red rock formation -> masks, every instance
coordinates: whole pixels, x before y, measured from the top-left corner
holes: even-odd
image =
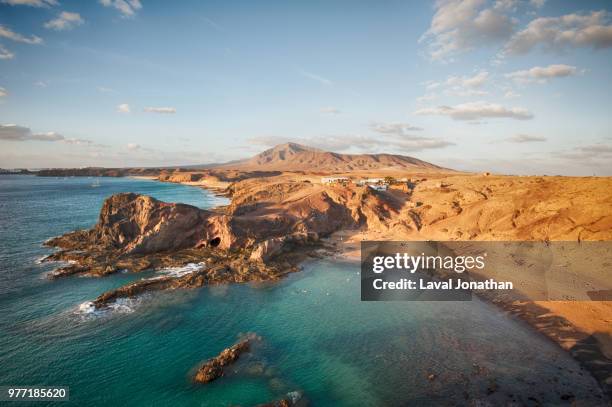
[[[211,245],[222,248],[228,248],[235,240],[228,224],[228,217],[185,204],[165,203],[148,196],[129,193],[123,193],[112,196],[105,201],[101,210],[98,222],[92,230],[76,232],[48,241],[48,245],[69,248],[77,244],[78,239],[82,245],[94,246],[98,249],[115,250],[117,254],[145,254]]]

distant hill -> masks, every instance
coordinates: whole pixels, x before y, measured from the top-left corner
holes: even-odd
[[[388,154],[344,154],[329,152],[295,143],[286,143],[278,145],[250,158],[219,165],[214,168],[223,169],[233,169],[249,171],[255,170],[278,171],[332,171],[341,172],[367,170],[385,170],[440,171],[452,171],[445,168],[408,156]]]

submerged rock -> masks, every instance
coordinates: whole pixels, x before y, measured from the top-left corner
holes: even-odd
[[[286,394],[286,396],[280,399],[269,402],[268,403],[260,404],[256,407],[300,407],[307,406],[308,404],[307,400],[304,399],[302,392],[298,391],[293,391]]]

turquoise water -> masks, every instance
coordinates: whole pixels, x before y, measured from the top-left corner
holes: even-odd
[[[50,281],[43,277],[54,266],[35,262],[51,251],[40,244],[49,237],[94,224],[103,199],[112,193],[129,191],[149,194],[166,201],[184,202],[204,208],[225,203],[199,188],[143,180],[100,178],[101,187],[92,187],[93,178],[58,179],[0,175],[0,385],[54,385],[70,387],[70,401],[62,405],[146,405],[205,406],[252,405],[276,399],[291,391],[300,391],[313,406],[361,406],[466,404],[480,398],[496,403],[514,400],[533,405],[528,396],[546,404],[561,404],[560,396],[569,391],[587,405],[599,405],[599,391],[593,379],[560,349],[518,321],[511,319],[490,305],[479,301],[452,303],[416,302],[360,303],[358,267],[326,260],[306,264],[304,270],[276,283],[253,285],[233,285],[146,295],[103,314],[82,313],[78,306],[109,289],[140,277],[144,274],[119,274],[101,279],[77,277]],[[190,375],[198,364],[234,343],[240,333],[255,332],[263,338],[261,344],[227,376],[207,385],[192,385]]]

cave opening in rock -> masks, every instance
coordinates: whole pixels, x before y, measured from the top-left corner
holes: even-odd
[[[218,247],[221,242],[221,238],[219,237],[215,237],[209,241],[209,246],[212,247]]]

